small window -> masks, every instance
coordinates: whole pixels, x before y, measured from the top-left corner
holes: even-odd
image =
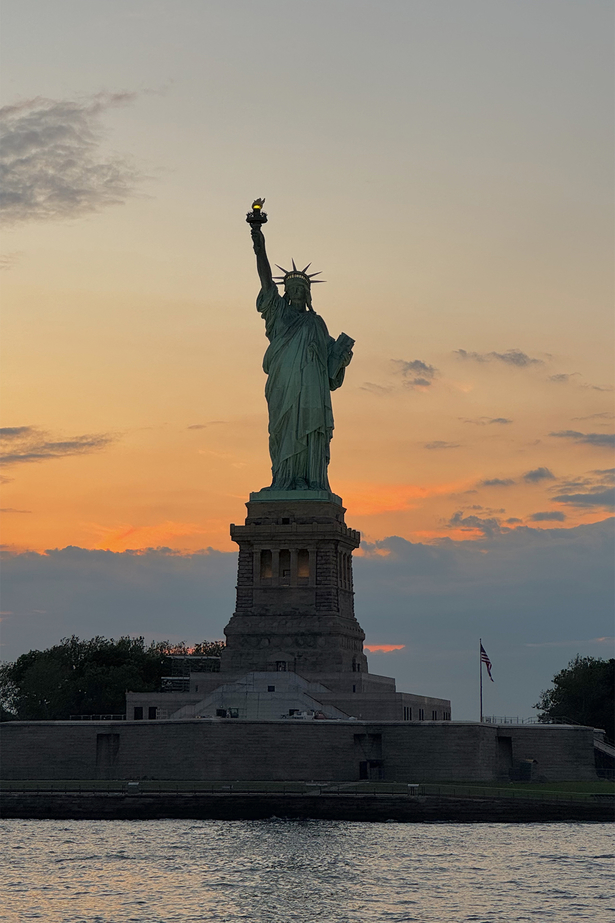
[[[411,707],[407,706],[403,706],[403,720],[406,721],[412,720],[412,711]]]
[[[277,661],[276,664],[276,671],[279,672],[285,672],[287,669],[287,663],[284,661]]]
[[[217,708],[216,711],[216,717],[225,718],[227,717],[227,710],[224,708]]]
[[[268,685],[267,690],[269,692],[275,692],[276,688],[275,685]]]
[[[148,719],[151,720],[156,720],[157,718],[157,707],[155,706],[152,706],[148,707]]]
[[[230,718],[238,718],[239,716],[239,712],[238,708],[229,708],[228,713]]]
[[[142,706],[135,706],[134,708],[133,715],[133,719],[136,720],[143,720],[143,717],[144,711]]]
[[[353,685],[352,691],[354,692],[352,693],[356,693],[356,685]]]
[[[290,518],[282,518],[281,521],[282,524],[286,525],[290,524]]]
[[[272,578],[272,554],[271,550],[262,550],[260,556],[260,579]]]
[[[418,712],[418,720],[421,721],[425,720],[424,717],[424,709],[420,709],[419,707]]]
[[[286,549],[279,551],[279,574],[280,584],[286,585],[290,585],[291,568],[290,561],[290,551]]]
[[[438,720],[438,715],[437,710],[433,710],[432,713],[432,720]]]
[[[297,557],[297,574],[298,578],[309,578],[310,574],[310,570],[309,551],[306,549],[299,549]]]

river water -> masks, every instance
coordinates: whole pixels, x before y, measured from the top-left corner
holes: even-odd
[[[523,921],[569,923],[586,920],[612,923],[615,879],[613,829],[610,824],[415,824],[269,820],[263,821],[58,821],[6,820],[1,822],[0,921],[11,923],[39,920],[49,923],[235,923],[242,920],[251,923],[449,923],[519,923]]]

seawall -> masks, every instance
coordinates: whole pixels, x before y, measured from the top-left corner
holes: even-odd
[[[8,780],[95,780],[184,780],[301,781],[346,782],[364,779],[406,783],[458,781],[478,782],[507,781],[521,768],[531,766],[532,777],[550,780],[596,780],[592,728],[559,725],[502,726],[463,722],[245,720],[214,718],[159,721],[44,722],[9,722],[0,724],[1,777]]]
[[[455,822],[460,823],[607,822],[613,820],[613,798],[567,800],[563,798],[550,800],[518,797],[473,797],[361,793],[275,793],[133,792],[59,792],[7,791],[0,796],[0,813],[3,818],[141,820],[172,818],[239,820],[272,818],[340,820],[370,822]]]

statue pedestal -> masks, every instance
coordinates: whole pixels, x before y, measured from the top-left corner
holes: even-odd
[[[250,502],[267,502],[272,500],[289,502],[302,501],[326,501],[335,503],[342,507],[342,498],[328,490],[314,490],[310,489],[298,490],[278,490],[271,488],[264,488],[259,491],[250,493]]]
[[[315,673],[358,673],[367,671],[367,660],[363,652],[364,634],[354,615],[352,568],[352,553],[360,544],[360,533],[346,526],[341,498],[327,491],[280,491],[264,490],[251,494],[245,526],[231,525],[231,537],[239,546],[239,557],[236,610],[225,630],[227,645],[222,655],[222,672],[251,672],[292,671],[304,676]]]

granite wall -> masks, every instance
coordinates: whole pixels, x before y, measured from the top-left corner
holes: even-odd
[[[189,719],[177,721],[59,722],[8,722],[0,725],[1,778],[8,779],[109,779],[353,781],[363,778],[402,782],[489,781],[506,780],[520,768],[531,766],[532,777],[552,780],[595,779],[593,729],[567,726],[499,726],[465,722],[392,722],[207,719]]]

